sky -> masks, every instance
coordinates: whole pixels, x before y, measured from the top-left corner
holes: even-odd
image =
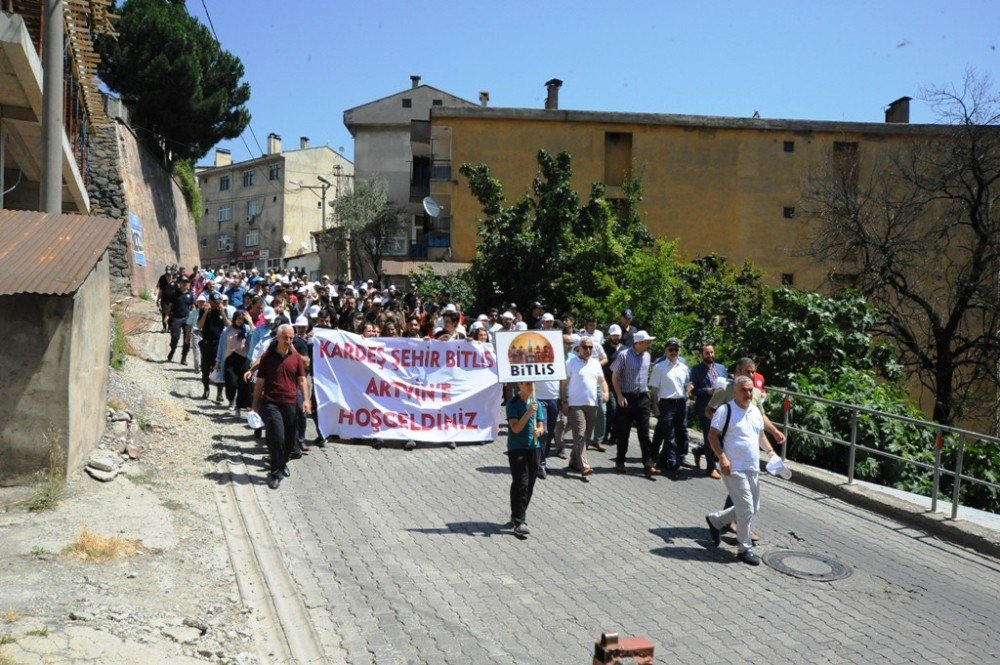
[[[933,111],[920,98],[922,87],[960,85],[969,67],[992,77],[1000,89],[1000,4],[997,0],[843,0],[824,2],[807,0],[611,2],[544,0],[524,1],[338,0],[186,0],[189,11],[207,25],[209,16],[221,45],[242,59],[251,88],[251,126],[241,137],[219,143],[239,161],[261,155],[271,131],[282,136],[284,148],[297,147],[300,135],[309,137],[312,145],[327,145],[353,159],[353,141],[342,120],[345,110],[409,88],[411,75],[421,75],[422,82],[477,103],[480,90],[490,91],[490,106],[543,108],[545,80],[561,78],[560,109],[690,114],[776,118],[883,122],[885,105],[901,96],[910,96],[912,123],[935,122]],[[212,152],[201,163],[212,162]]]

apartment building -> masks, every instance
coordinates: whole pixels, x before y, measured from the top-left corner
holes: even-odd
[[[322,230],[330,224],[331,202],[351,189],[355,169],[352,162],[328,146],[310,146],[308,137],[301,137],[297,149],[283,150],[281,137],[272,133],[267,137],[267,152],[260,157],[233,164],[229,150],[216,149],[214,165],[199,168],[197,173],[202,200],[203,216],[198,231],[202,265],[216,267],[260,268],[303,267],[310,273],[319,272],[319,256],[312,232]]]

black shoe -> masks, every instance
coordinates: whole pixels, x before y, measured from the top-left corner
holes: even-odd
[[[758,556],[751,549],[743,552],[738,553],[737,556],[741,561],[747,564],[752,566],[756,566],[760,565],[760,560]]]
[[[173,362],[173,352],[171,352],[167,355],[166,360],[166,362],[169,363]]]
[[[254,435],[255,439],[261,439],[263,436],[263,428],[259,428],[254,430]]]
[[[513,530],[516,535],[523,536],[529,535],[530,531],[525,523],[521,523],[514,526]]]
[[[537,479],[546,479],[547,475],[547,472],[545,468],[540,468],[537,474]]]
[[[318,435],[314,441],[314,445],[317,447],[321,448],[325,447],[325,439],[322,435]]]
[[[267,480],[268,487],[273,490],[279,489],[280,481],[280,477],[276,474],[269,474]]]
[[[516,525],[514,521],[512,520],[506,523],[501,527],[504,529],[509,530],[514,529]]]
[[[201,398],[203,400],[208,400],[209,398],[209,390],[205,389]]]
[[[710,533],[711,539],[714,545],[719,546],[721,542],[721,535],[719,529],[714,526],[711,521],[709,517],[706,516],[706,522],[708,526]]]
[[[404,450],[409,451],[414,450],[417,446],[416,442],[412,440],[408,440],[404,443],[403,448]]]
[[[182,355],[180,362],[180,364],[185,365],[187,365],[187,359],[186,355]]]
[[[287,465],[281,469],[280,473],[286,478],[290,477],[290,471]]]
[[[290,454],[290,459],[299,459],[303,456],[302,455],[301,451],[297,450],[293,450]]]
[[[453,450],[456,449],[457,445],[454,441],[449,441],[448,444],[448,448]]]

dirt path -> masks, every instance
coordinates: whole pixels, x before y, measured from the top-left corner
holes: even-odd
[[[244,606],[229,555],[217,505],[226,478],[217,471],[226,454],[219,430],[238,426],[217,404],[201,402],[201,380],[190,367],[162,363],[168,344],[167,335],[146,332],[160,328],[152,304],[135,299],[124,314],[134,354],[120,372],[112,371],[109,389],[109,426],[98,453],[119,466],[117,478],[102,483],[81,470],[71,475],[54,507],[32,512],[27,507],[48,485],[31,488],[0,488],[0,663],[175,663],[198,662],[243,663],[271,662],[260,615]],[[100,563],[80,559],[66,552],[85,528],[95,535],[138,541],[137,553]],[[128,446],[138,460],[119,454]]]

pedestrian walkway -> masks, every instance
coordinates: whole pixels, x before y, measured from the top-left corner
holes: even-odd
[[[604,630],[648,637],[656,646],[657,662],[910,663],[1000,662],[995,626],[1000,609],[1000,562],[792,483],[767,477],[763,482],[759,553],[787,549],[831,556],[854,570],[849,578],[827,584],[788,576],[766,566],[751,568],[736,561],[733,536],[724,536],[722,548],[711,547],[703,516],[724,502],[723,485],[689,469],[676,481],[613,474],[613,451],[589,455],[596,471],[587,482],[558,470],[537,484],[528,517],[532,536],[522,541],[500,528],[507,519],[509,475],[502,439],[491,445],[429,448],[408,452],[392,445],[376,450],[361,444],[333,444],[312,451],[292,466],[292,475],[277,492],[266,489],[262,473],[253,486],[330,663],[515,663],[576,664],[589,662],[594,642]],[[247,437],[238,437],[250,461],[263,458],[266,451]]]

